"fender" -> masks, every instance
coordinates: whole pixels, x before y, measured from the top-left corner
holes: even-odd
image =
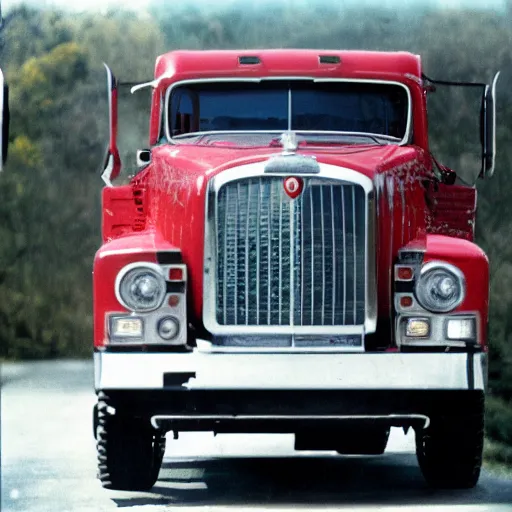
[[[103,346],[105,335],[105,311],[127,312],[126,308],[120,304],[116,297],[115,290],[115,279],[120,270],[128,264],[136,262],[147,262],[156,264],[173,263],[182,263],[181,252],[165,240],[157,230],[152,230],[139,234],[134,234],[120,237],[104,244],[97,252],[94,259],[93,282],[93,294],[94,344],[95,348]]]
[[[466,285],[466,294],[462,303],[452,313],[478,313],[480,320],[480,339],[483,346],[487,345],[487,327],[489,308],[489,285],[490,281],[488,257],[480,247],[471,241],[439,234],[427,234],[425,239],[415,239],[401,249],[399,255],[400,263],[410,262],[412,258],[423,265],[430,262],[439,261],[451,264],[459,268],[464,274]]]

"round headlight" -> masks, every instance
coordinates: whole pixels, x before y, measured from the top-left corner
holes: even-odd
[[[461,304],[465,296],[465,281],[462,272],[455,266],[443,263],[431,262],[424,266],[421,271],[421,274],[416,284],[415,292],[417,300],[422,307],[427,310],[438,313],[451,311]]]
[[[143,311],[150,311],[158,308],[162,303],[165,297],[166,291],[166,283],[159,267],[140,265],[130,268],[128,267],[122,270],[118,276],[117,283],[118,298],[122,304],[131,310],[140,312]]]

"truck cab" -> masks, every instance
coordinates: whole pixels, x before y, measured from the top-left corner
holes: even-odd
[[[175,51],[157,57],[154,79],[132,89],[152,88],[148,149],[138,151],[138,169],[126,184],[114,185],[122,167],[117,146],[117,95],[120,84],[107,66],[110,125],[110,139],[103,174],[103,242],[94,259],[94,354],[97,403],[94,414],[100,481],[108,489],[147,490],[157,481],[168,432],[209,431],[216,433],[293,433],[297,450],[329,450],[344,454],[383,454],[391,427],[414,428],[418,461],[427,482],[434,487],[473,487],[478,481],[482,458],[484,399],[487,377],[487,341],[489,266],[485,253],[474,243],[476,189],[457,180],[457,172],[437,162],[429,148],[426,96],[434,81],[425,77],[419,56],[404,52],[289,50]],[[482,179],[494,172],[495,79],[491,84],[465,84],[481,87]]]

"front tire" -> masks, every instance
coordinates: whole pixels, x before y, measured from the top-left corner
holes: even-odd
[[[484,434],[484,411],[483,399],[477,411],[467,414],[454,417],[442,416],[432,417],[430,426],[425,430],[416,432],[416,453],[420,468],[429,485],[436,488],[450,488],[455,489],[472,488],[477,484],[481,471]]]
[[[165,450],[165,436],[155,431],[147,420],[139,418],[122,417],[118,414],[112,415],[108,413],[106,403],[100,400],[98,407],[97,445],[98,467],[98,476],[104,488],[116,490],[149,491],[157,481]]]

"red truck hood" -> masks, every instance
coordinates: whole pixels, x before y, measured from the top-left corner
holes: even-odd
[[[236,166],[263,161],[282,152],[282,148],[235,148],[189,145],[165,146],[155,147],[152,151],[152,163],[136,177],[135,181],[145,184],[149,228],[153,228],[175,247],[181,250],[184,261],[188,265],[190,310],[198,321],[202,316],[204,228],[205,222],[205,196],[208,180],[215,175]],[[401,177],[400,183],[407,183],[407,174],[425,158],[424,152],[416,147],[402,147],[394,145],[378,146],[351,145],[316,149],[308,148],[298,150],[299,154],[315,156],[318,162],[349,168],[367,176],[375,182],[377,195],[389,204],[388,213],[381,209],[378,230],[385,234],[378,244],[382,266],[391,268],[392,254],[384,246],[391,248],[395,245],[389,238],[389,227],[385,217],[398,215],[398,211],[393,212],[393,190],[398,198],[397,180],[393,182],[393,175]],[[390,299],[382,294],[379,305],[385,304]],[[383,281],[379,286],[384,294],[387,289]],[[391,177],[391,184],[384,177],[384,173]],[[387,193],[379,195],[385,185]]]
[[[190,145],[179,145],[173,146],[165,145],[153,149],[153,162],[160,168],[159,173],[168,168],[174,174],[181,169],[189,176],[210,176],[231,167],[263,161],[282,152],[282,148],[238,148],[212,146]],[[414,160],[420,150],[416,147],[389,145],[382,146],[372,145],[352,145],[345,146],[322,148],[307,148],[299,149],[296,153],[306,155],[314,155],[318,162],[347,167],[373,178],[377,172]]]

